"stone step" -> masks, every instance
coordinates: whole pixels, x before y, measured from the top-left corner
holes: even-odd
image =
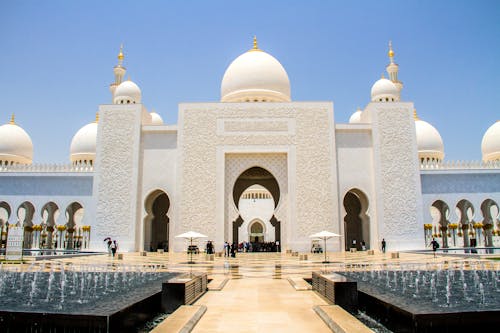
[[[303,277],[289,277],[287,279],[295,290],[299,291],[312,290],[312,286],[306,281],[305,281]]]
[[[206,311],[207,307],[203,305],[182,305],[158,325],[154,329],[149,332],[152,333],[180,333],[191,332],[194,327],[198,322]]]
[[[374,333],[374,331],[369,328],[348,312],[344,310],[344,309],[337,305],[318,305],[313,307],[313,309],[328,326],[334,333],[349,333],[353,332],[360,333]]]
[[[208,283],[207,287],[209,291],[221,291],[229,280],[230,279],[224,276],[219,276],[215,275],[210,277],[211,281]]]

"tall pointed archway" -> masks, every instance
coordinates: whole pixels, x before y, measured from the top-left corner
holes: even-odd
[[[156,190],[147,197],[145,201],[145,209],[147,213],[146,217],[144,219],[144,250],[150,251],[154,251],[161,249],[168,251],[169,247],[169,224],[170,220],[168,216],[170,205],[170,200],[167,194],[160,190]]]
[[[250,168],[249,168],[239,175],[233,187],[233,200],[236,207],[239,210],[240,199],[245,191],[249,188],[255,185],[259,185],[269,192],[274,202],[274,210],[277,207],[280,199],[280,189],[276,178],[267,170],[261,167],[255,166]],[[244,240],[243,239],[239,239],[238,230],[243,224],[244,220],[243,221],[241,214],[232,222],[232,230],[233,242],[237,243]],[[281,231],[280,222],[273,213],[269,221],[274,229],[274,240],[277,242],[281,242]],[[255,200],[264,199],[264,197],[258,197]]]
[[[346,213],[344,219],[345,247],[346,251],[353,246],[359,250],[362,248],[363,241],[366,245],[366,249],[370,249],[370,220],[367,214],[368,206],[368,199],[364,193],[357,189],[351,189],[344,197],[343,203]]]

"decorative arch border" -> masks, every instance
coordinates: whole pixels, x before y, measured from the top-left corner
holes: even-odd
[[[224,227],[224,239],[231,239],[231,223],[237,219],[239,215],[238,210],[234,203],[233,196],[233,189],[237,179],[245,171],[253,167],[259,167],[264,169],[273,175],[277,182],[280,190],[280,198],[275,210],[274,216],[280,221],[287,221],[288,197],[288,177],[287,152],[266,153],[242,152],[233,152],[225,154],[224,158],[225,162],[224,217],[225,224]],[[281,240],[286,239],[286,226],[280,230],[283,234]]]

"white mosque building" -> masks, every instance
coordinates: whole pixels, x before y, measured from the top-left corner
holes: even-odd
[[[391,44],[389,50],[388,78],[381,78],[371,87],[371,102],[353,114],[348,123],[337,123],[332,102],[293,102],[288,74],[278,60],[260,49],[255,38],[253,48],[236,58],[226,70],[222,80],[220,102],[179,104],[177,124],[164,124],[160,115],[147,110],[141,98],[141,90],[134,82],[124,79],[126,71],[122,49],[114,70],[115,81],[111,84],[112,104],[100,104],[95,121],[82,127],[73,137],[70,147],[70,165],[32,165],[33,142],[14,117],[0,128],[0,224],[3,247],[10,225],[24,226],[25,248],[85,248],[103,251],[103,239],[110,237],[117,240],[122,251],[145,251],[163,248],[173,251],[185,251],[185,241],[174,236],[190,230],[206,234],[219,250],[225,242],[279,242],[281,250],[310,251],[312,234],[326,229],[342,236],[332,240],[328,250],[343,251],[364,241],[369,249],[378,249],[382,239],[386,240],[389,250],[423,249],[434,236],[446,247],[493,246],[500,242],[500,122],[493,123],[485,134],[481,145],[483,161],[469,162],[444,161],[444,144],[438,131],[430,124],[418,118],[413,103],[401,100],[402,85]]]

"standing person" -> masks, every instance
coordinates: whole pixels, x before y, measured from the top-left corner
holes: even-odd
[[[114,258],[117,251],[118,246],[116,240],[114,240],[111,245],[111,249],[112,255]]]
[[[366,249],[366,244],[364,240],[363,239],[361,243],[362,251],[365,251]]]
[[[439,243],[433,238],[430,244],[432,247],[433,252],[434,256],[435,259],[436,257],[436,252],[439,247]]]
[[[224,243],[224,256],[227,257],[229,256],[229,245],[227,241],[225,242]]]
[[[237,249],[236,247],[237,247],[236,243],[232,243],[231,247],[230,248],[231,257],[235,258]]]
[[[112,254],[111,248],[112,242],[111,238],[109,237],[108,236],[105,240],[105,242],[107,239],[107,242],[106,242],[108,251],[108,256],[111,256]]]
[[[384,238],[383,239],[381,243],[382,247],[382,252],[385,253],[386,249],[386,242]]]

